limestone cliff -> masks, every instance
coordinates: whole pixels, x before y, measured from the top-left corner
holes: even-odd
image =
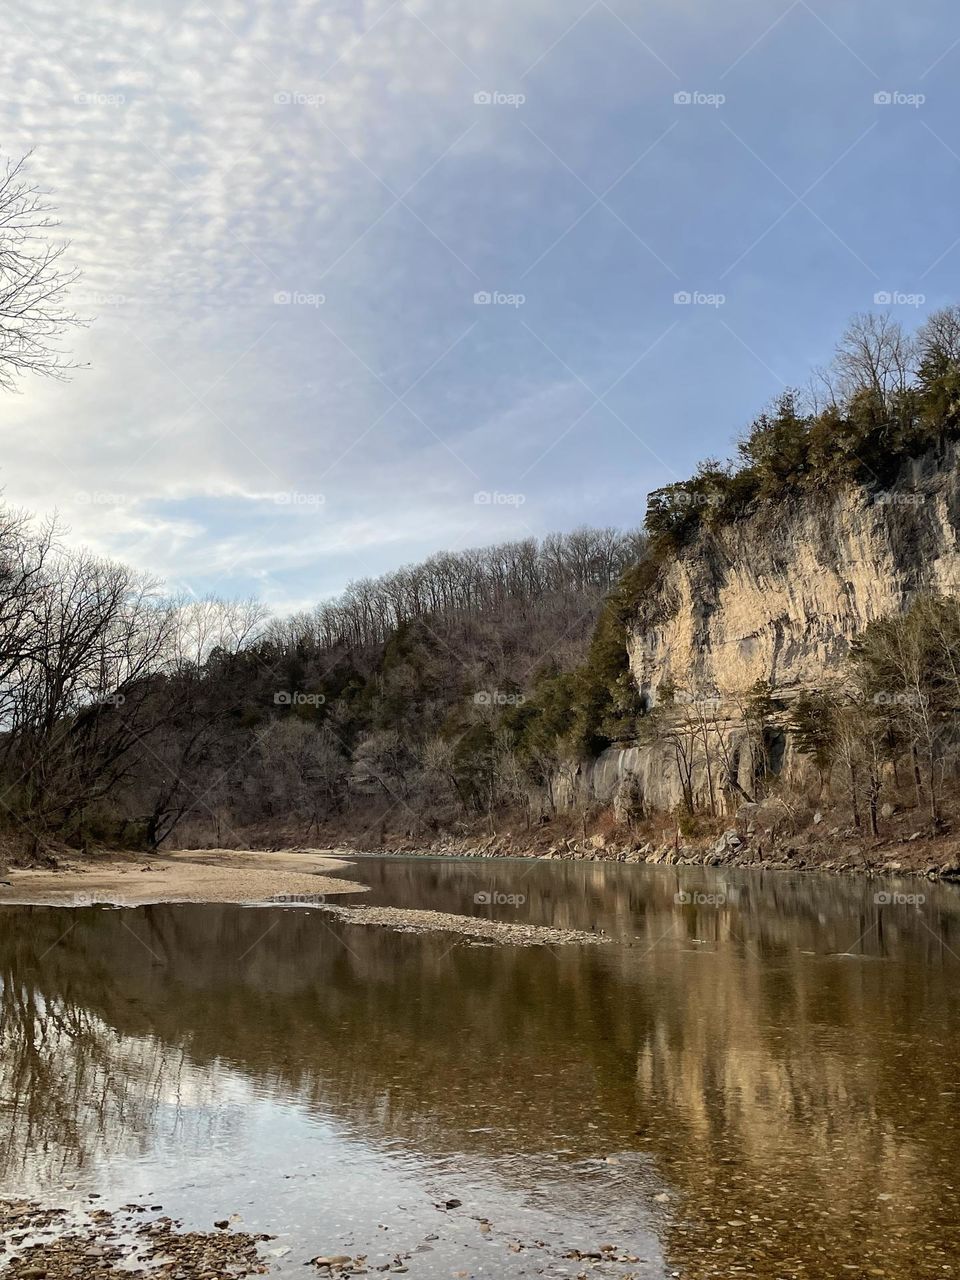
[[[941,458],[931,455],[908,464],[891,490],[879,493],[852,486],[835,494],[810,490],[702,537],[665,564],[655,591],[642,603],[629,639],[630,666],[636,682],[652,705],[665,678],[706,696],[745,689],[758,679],[769,679],[777,689],[788,692],[817,685],[843,662],[851,639],[873,620],[903,610],[918,590],[960,591],[960,459],[955,445]]]
[[[731,698],[761,679],[769,679],[779,694],[787,696],[818,686],[841,669],[851,639],[871,621],[903,610],[919,590],[960,591],[960,458],[956,445],[905,464],[895,484],[887,491],[859,487],[807,489],[772,506],[763,506],[725,527],[709,529],[664,562],[655,585],[640,602],[628,635],[630,670],[648,706],[655,706],[667,680],[694,698],[718,698],[730,720],[730,735],[738,736]],[[673,751],[662,745],[607,750],[594,764],[576,766],[559,790],[571,801],[576,793],[609,803],[628,776],[634,778],[649,808],[674,808],[682,797]],[[707,784],[702,767],[693,781],[700,799]]]

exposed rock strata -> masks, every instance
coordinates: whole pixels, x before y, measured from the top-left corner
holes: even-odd
[[[920,590],[960,592],[960,470],[956,445],[941,456],[932,454],[908,463],[890,491],[878,492],[852,486],[838,492],[811,490],[756,510],[728,526],[706,532],[666,563],[653,590],[642,600],[628,640],[629,667],[648,706],[656,706],[668,681],[696,699],[715,699],[735,750],[744,746],[737,699],[758,680],[770,680],[779,695],[788,699],[841,673],[851,640],[872,621],[904,610]],[[611,804],[630,777],[649,810],[670,810],[683,800],[674,754],[668,744],[606,751],[596,762],[571,766],[560,780],[559,795],[566,806],[585,799]],[[702,760],[695,771],[694,790],[699,805],[707,798],[708,782]],[[798,763],[787,739],[778,766],[790,771]],[[741,749],[737,760],[742,782],[751,780],[749,761]]]

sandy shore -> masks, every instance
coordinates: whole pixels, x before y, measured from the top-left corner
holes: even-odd
[[[323,850],[256,852],[211,849],[170,852],[161,856],[130,855],[75,862],[57,870],[11,870],[6,877],[10,886],[0,885],[0,903],[80,906],[95,903],[129,906],[166,902],[246,903],[278,898],[310,898],[364,892],[365,888],[345,878],[334,878],[330,875],[351,865]]]
[[[350,868],[351,863],[335,856],[336,851],[316,849],[264,852],[212,849],[171,852],[162,856],[121,855],[78,861],[55,870],[14,870],[8,873],[9,885],[0,885],[0,904],[82,906],[98,903],[130,907],[158,903],[248,903],[301,906],[322,911],[348,923],[414,933],[453,933],[473,943],[528,946],[608,942],[606,936],[572,930],[499,921],[482,917],[394,907],[348,907],[331,904],[330,897],[366,892],[366,887],[345,878],[334,878],[330,873]]]

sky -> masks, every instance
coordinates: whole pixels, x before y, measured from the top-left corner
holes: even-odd
[[[65,384],[32,379],[1,399],[0,487],[8,504],[60,515],[69,539],[158,575],[172,591],[260,597],[276,612],[309,606],[359,579],[434,553],[587,525],[639,526],[649,490],[687,476],[703,456],[727,456],[739,431],[787,385],[803,384],[855,312],[889,309],[909,326],[960,295],[960,11],[953,0],[723,0],[342,0],[23,0],[0,13],[0,155],[32,153],[30,175],[53,193],[72,262],[83,270],[72,303],[91,322],[69,340],[80,367]]]

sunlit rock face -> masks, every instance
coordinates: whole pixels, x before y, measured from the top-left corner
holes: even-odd
[[[907,463],[896,483],[886,492],[855,487],[831,493],[812,490],[759,510],[729,526],[705,532],[664,566],[656,587],[640,603],[637,620],[627,637],[630,669],[648,707],[658,705],[664,685],[672,682],[688,700],[713,702],[709,715],[732,736],[735,766],[747,779],[751,768],[738,740],[741,696],[758,680],[770,680],[779,695],[789,698],[806,689],[815,689],[840,673],[852,639],[872,621],[904,610],[919,590],[960,592],[960,471],[957,446]],[[647,806],[670,810],[684,800],[672,747],[661,745],[612,750],[560,780],[560,800],[570,802],[585,792],[599,802],[610,803],[626,780],[635,776]],[[702,758],[693,769],[693,788],[698,804],[707,799],[709,784]],[[780,749],[778,767],[790,771],[801,765],[787,737]]]
[[[918,590],[960,590],[960,472],[956,445],[942,457],[931,454],[906,465],[895,487],[876,493],[853,487],[832,495],[811,490],[701,537],[666,566],[653,597],[642,602],[638,623],[629,638],[630,667],[641,690],[655,704],[660,687],[667,678],[704,696],[733,694],[764,678],[784,692],[816,687],[843,662],[851,639],[871,621],[903,610]]]

